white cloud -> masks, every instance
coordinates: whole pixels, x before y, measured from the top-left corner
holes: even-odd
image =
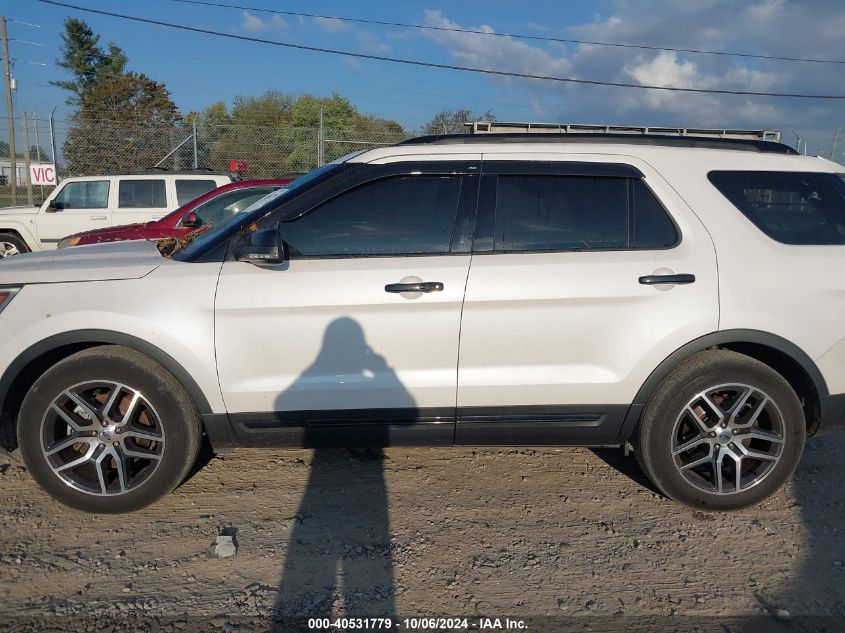
[[[358,46],[365,51],[371,53],[382,53],[389,50],[389,46],[383,42],[372,33],[365,31],[359,31],[357,35]]]
[[[628,48],[537,42],[469,33],[432,31],[424,33],[463,65],[517,72],[635,84],[768,92],[844,93],[839,66]],[[721,51],[740,51],[787,56],[845,59],[845,6],[825,0],[707,0],[610,0],[610,11],[583,24],[556,31],[562,38]],[[491,78],[487,80],[525,92],[535,116],[541,116],[534,104],[554,100],[561,106],[544,118],[570,122],[583,121],[653,125],[724,126],[831,129],[841,124],[842,103],[603,87],[512,79]],[[457,24],[438,11],[424,12],[426,25],[494,32],[490,26]],[[547,28],[537,23],[535,30]]]
[[[264,24],[262,20],[248,11],[244,10],[242,13],[243,19],[243,28],[248,31],[257,32],[264,30]]]
[[[287,24],[281,16],[275,14],[270,17],[266,21],[244,9],[242,13],[243,22],[241,27],[248,32],[258,33],[270,30],[286,30]]]
[[[329,18],[316,17],[311,19],[322,31],[329,33],[339,33],[348,31],[349,27],[346,23],[336,18]]]
[[[353,70],[358,73],[363,72],[363,67],[360,60],[356,58],[344,57],[341,61]]]

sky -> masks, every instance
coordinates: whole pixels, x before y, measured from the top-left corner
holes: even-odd
[[[115,42],[128,54],[128,68],[165,83],[183,113],[223,100],[229,104],[236,95],[258,95],[270,89],[296,94],[345,95],[363,112],[393,119],[415,131],[441,109],[467,108],[479,113],[491,110],[499,120],[565,123],[600,123],[784,130],[784,140],[794,145],[796,133],[808,142],[810,153],[830,153],[835,129],[845,125],[845,100],[815,100],[678,93],[514,79],[356,59],[226,39],[100,16],[26,0],[0,0],[0,12],[16,22],[9,22],[10,51],[16,83],[15,109],[45,119],[54,108],[60,122],[71,113],[62,90],[49,86],[49,81],[67,77],[54,63],[60,55],[62,20],[71,15],[86,20],[105,42]],[[231,33],[343,50],[506,71],[629,83],[760,91],[845,94],[845,64],[818,64],[599,46],[372,25],[185,4],[171,0],[67,0],[73,4]],[[362,0],[354,3],[335,0],[219,0],[225,4],[537,36],[798,57],[845,60],[845,4],[840,0],[467,0]],[[845,142],[840,142],[835,157],[842,162]],[[37,47],[17,40],[45,44]]]

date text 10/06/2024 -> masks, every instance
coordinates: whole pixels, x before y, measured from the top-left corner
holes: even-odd
[[[450,629],[459,630],[463,629],[488,630],[527,630],[526,622],[520,619],[481,617],[471,619],[467,618],[418,617],[397,619],[385,618],[356,618],[308,618],[308,628],[312,630],[318,630],[322,629],[340,631],[355,630],[379,630],[386,631],[402,629],[413,631]]]

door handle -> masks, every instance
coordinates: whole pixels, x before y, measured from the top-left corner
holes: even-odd
[[[416,292],[426,292],[442,291],[445,285],[441,282],[418,282],[416,283],[399,283],[389,284],[385,286],[385,291],[393,293]]]
[[[675,284],[687,284],[694,283],[696,279],[694,274],[667,274],[663,275],[649,275],[639,277],[639,283],[646,285]]]
[[[89,216],[89,219],[94,220],[106,220],[108,216],[104,215],[99,215],[101,216]]]

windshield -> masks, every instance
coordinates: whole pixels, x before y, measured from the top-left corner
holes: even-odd
[[[170,253],[172,255],[178,254],[178,259],[190,259],[196,254],[202,253],[209,245],[214,244],[217,240],[233,234],[239,226],[247,222],[254,221],[262,217],[274,209],[291,196],[311,183],[329,175],[343,167],[341,163],[331,163],[306,174],[286,185],[264,196],[247,207],[212,225],[207,225],[205,230],[200,230],[179,241]]]

